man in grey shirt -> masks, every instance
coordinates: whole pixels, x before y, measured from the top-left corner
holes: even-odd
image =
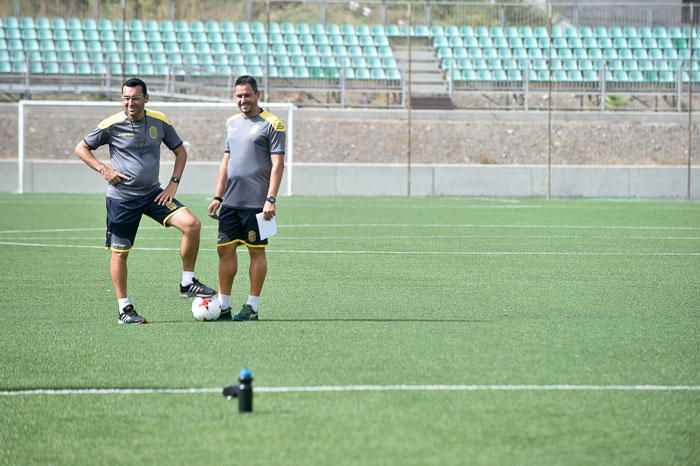
[[[258,320],[258,304],[267,271],[267,261],[265,250],[267,239],[261,240],[256,215],[261,212],[267,221],[276,215],[276,198],[284,169],[285,129],[281,120],[273,114],[260,108],[258,102],[260,95],[255,78],[243,75],[235,81],[235,100],[241,112],[226,121],[224,154],[219,170],[214,200],[209,207],[209,215],[219,219],[217,246],[219,258],[219,298],[222,310],[220,320],[234,320],[239,321]],[[237,260],[236,249],[241,243],[247,247],[250,257],[250,289],[247,301],[238,314],[231,316],[230,297],[233,281],[237,271]]]
[[[199,247],[201,223],[187,208],[174,197],[187,160],[187,153],[180,138],[167,117],[162,113],[144,108],[149,99],[146,84],[138,78],[131,78],[124,82],[122,89],[122,102],[124,110],[105,119],[76,146],[75,153],[86,164],[101,175],[108,182],[106,203],[107,211],[107,232],[106,247],[111,248],[110,272],[118,302],[118,324],[139,324],[147,321],[136,312],[127,295],[127,260],[129,251],[133,245],[142,215],[147,215],[166,227],[173,226],[182,232],[181,253],[183,271],[179,290],[182,297],[209,297],[215,295],[216,291],[199,282],[194,276],[194,269]],[[175,154],[175,165],[169,184],[163,189],[159,182],[160,150],[162,142]],[[95,157],[92,151],[105,144],[109,145],[111,168],[105,165]]]

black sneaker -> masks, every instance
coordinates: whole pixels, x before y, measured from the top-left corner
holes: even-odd
[[[180,285],[180,296],[184,298],[195,297],[206,297],[204,298],[213,297],[217,292],[215,290],[207,286],[200,282],[195,278],[193,278],[193,282],[189,286],[184,286]]]
[[[233,316],[233,321],[258,321],[258,313],[253,310],[252,306],[248,304],[243,304],[241,311],[237,315]]]
[[[119,314],[117,324],[143,324],[147,323],[146,319],[140,316],[135,310],[133,304],[128,304],[130,305],[125,306]]]
[[[220,315],[216,320],[217,321],[231,321],[232,319],[232,314],[230,306],[229,308],[223,309],[221,310]]]

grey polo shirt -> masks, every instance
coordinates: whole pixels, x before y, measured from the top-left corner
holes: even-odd
[[[130,179],[115,185],[108,185],[107,192],[107,197],[118,199],[133,199],[149,193],[159,187],[160,147],[162,142],[171,150],[177,149],[183,142],[177,134],[170,121],[163,113],[147,109],[144,119],[137,121],[131,121],[123,111],[106,118],[91,132],[84,139],[85,144],[93,151],[104,144],[108,144],[111,164],[114,169],[130,177]]]
[[[227,120],[225,127],[225,145],[224,152],[230,155],[227,170],[227,182],[222,204],[229,207],[248,209],[262,209],[266,199],[269,187],[272,168],[271,154],[284,154],[286,137],[284,124],[278,117],[271,113],[263,110],[259,115],[249,118],[242,114],[234,115]]]

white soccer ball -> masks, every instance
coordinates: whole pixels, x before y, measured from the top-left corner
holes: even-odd
[[[197,297],[193,300],[192,307],[192,313],[194,318],[199,321],[211,321],[215,320],[220,316],[221,308],[217,297],[205,298]]]

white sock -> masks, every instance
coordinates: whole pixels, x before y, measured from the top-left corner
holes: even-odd
[[[259,296],[255,296],[249,295],[247,300],[247,304],[251,305],[251,306],[255,312],[257,312],[259,300]]]
[[[219,294],[219,300],[221,309],[225,309],[230,308],[230,295]]]
[[[187,286],[193,283],[194,273],[194,271],[183,271],[182,273],[181,286]]]
[[[124,297],[126,298],[118,299],[118,304],[120,313],[126,306],[130,304],[129,299],[128,297]]]

